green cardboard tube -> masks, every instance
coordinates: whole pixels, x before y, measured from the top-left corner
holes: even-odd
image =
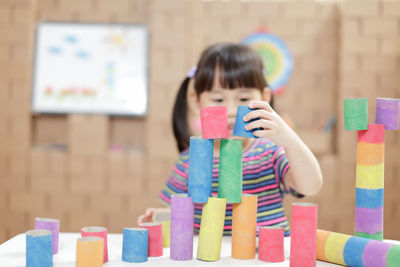
[[[344,118],[345,130],[368,130],[368,98],[354,98],[352,99],[344,99]]]
[[[218,198],[226,198],[228,203],[241,203],[242,197],[242,157],[243,153],[242,140],[240,139],[221,139],[220,150],[219,176],[218,185]]]

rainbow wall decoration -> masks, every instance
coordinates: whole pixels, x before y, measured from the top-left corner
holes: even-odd
[[[284,41],[277,36],[263,29],[261,29],[243,39],[241,42],[255,49],[261,56],[265,68],[264,75],[269,84],[269,87],[274,95],[282,93],[292,73],[294,63],[293,62],[293,58],[289,50]]]

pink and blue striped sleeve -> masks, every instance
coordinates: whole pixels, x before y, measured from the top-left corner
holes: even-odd
[[[305,196],[297,192],[292,188],[289,187],[286,183],[285,177],[287,172],[290,168],[290,166],[283,147],[276,146],[276,150],[274,151],[273,160],[273,164],[276,178],[279,183],[279,186],[282,193],[288,193],[294,196],[300,198]]]
[[[188,189],[187,187],[188,175],[189,153],[183,152],[174,166],[164,187],[159,195],[159,201],[163,204],[169,207],[171,200],[171,195],[176,194],[187,193]]]

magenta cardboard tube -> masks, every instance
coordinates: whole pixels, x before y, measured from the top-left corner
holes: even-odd
[[[46,218],[35,218],[35,229],[42,229],[51,231],[52,235],[52,242],[53,254],[57,254],[58,253],[59,233],[59,226],[60,222],[58,219]]]
[[[191,260],[193,257],[193,243],[194,221],[194,205],[191,198],[184,194],[171,195],[171,214],[170,247],[170,259],[175,260]]]

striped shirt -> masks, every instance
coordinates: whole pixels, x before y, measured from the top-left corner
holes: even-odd
[[[285,193],[289,193],[297,197],[303,196],[285,185],[285,175],[290,167],[283,147],[278,146],[266,139],[256,139],[250,147],[243,152],[243,194],[256,194],[258,198],[257,223],[257,233],[260,226],[279,226],[285,228],[285,236],[290,235],[289,226],[283,208],[283,197]],[[189,148],[180,154],[180,156],[174,167],[164,188],[160,194],[160,201],[169,207],[171,195],[181,193],[187,193],[189,156]],[[218,192],[218,174],[219,158],[213,158],[213,165],[212,190],[212,196],[217,196]],[[232,225],[232,204],[227,203],[224,228],[224,235],[231,235]],[[194,227],[195,233],[199,232],[203,204],[195,203]]]

